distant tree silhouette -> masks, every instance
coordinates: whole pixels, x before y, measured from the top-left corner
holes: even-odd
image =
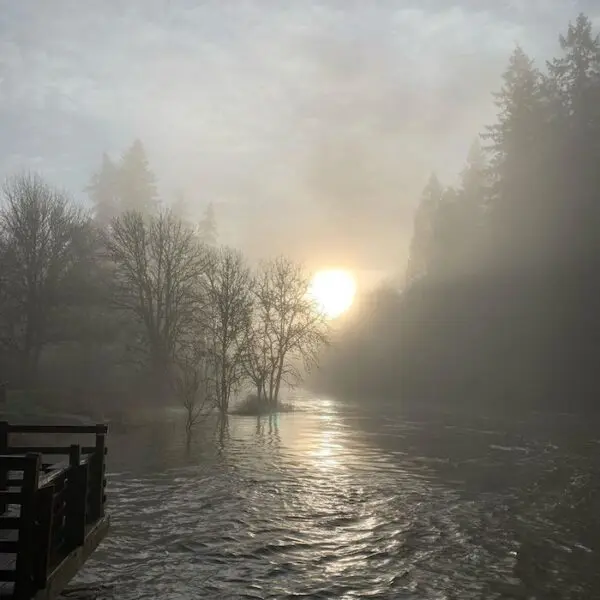
[[[410,247],[406,278],[409,285],[426,275],[431,263],[434,239],[434,216],[439,209],[444,190],[437,177],[432,173],[423,192],[415,215],[412,241]]]
[[[118,188],[122,211],[135,211],[149,215],[155,214],[158,208],[158,202],[155,177],[149,166],[145,150],[140,140],[136,140],[124,154],[119,165]]]
[[[46,183],[38,174],[22,174],[8,179],[3,186],[3,200],[0,210],[0,244],[2,271],[2,307],[0,320],[2,327],[2,341],[11,348],[18,357],[20,382],[29,387],[35,383],[42,349],[48,343],[56,315],[68,305],[70,300],[64,293],[70,278],[81,258],[82,241],[86,221],[81,211],[69,204],[65,194]]]
[[[198,228],[199,236],[202,242],[210,246],[214,246],[217,244],[218,236],[216,220],[213,204],[209,203],[202,218],[199,223]]]
[[[373,322],[385,323],[374,336],[375,326],[364,328],[351,320],[336,345],[360,348],[361,368],[352,390],[395,395],[400,386],[405,397],[433,400],[439,396],[486,409],[514,406],[568,406],[586,410],[600,408],[595,398],[600,389],[595,373],[600,335],[600,316],[595,306],[600,293],[600,203],[598,197],[600,178],[600,43],[587,16],[580,15],[561,38],[561,56],[548,62],[543,73],[519,46],[513,52],[503,75],[501,88],[494,96],[498,110],[497,120],[482,133],[483,148],[472,147],[457,188],[446,188],[433,177],[426,186],[416,212],[408,262],[406,289],[393,301],[379,306]],[[351,354],[338,353],[339,363],[330,358],[331,377],[338,380],[357,370]]]
[[[119,161],[115,162],[104,152],[101,165],[98,171],[94,173],[86,189],[94,209],[94,215],[97,225],[103,228],[107,227],[113,219],[128,211],[136,211],[146,215],[155,215],[159,208],[159,204],[156,186],[156,178],[150,167],[143,144],[140,140],[135,140],[122,156]]]
[[[118,185],[119,172],[117,167],[105,152],[102,158],[102,164],[98,172],[94,173],[89,184],[86,189],[93,205],[95,220],[100,227],[105,227],[119,214],[121,209]]]

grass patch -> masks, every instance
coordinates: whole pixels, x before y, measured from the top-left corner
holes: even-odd
[[[260,398],[255,394],[249,394],[246,398],[231,410],[230,413],[234,415],[247,416],[261,416],[279,413],[293,412],[295,407],[291,404],[278,401],[274,404],[270,403],[264,398]]]

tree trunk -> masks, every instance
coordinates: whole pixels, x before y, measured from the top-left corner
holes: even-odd
[[[276,405],[278,401],[283,369],[283,355],[279,361],[276,375],[275,384],[275,392],[273,402],[274,405]]]

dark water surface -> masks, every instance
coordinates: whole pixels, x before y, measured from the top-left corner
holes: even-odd
[[[122,431],[112,429],[109,439],[109,498],[113,529],[72,587],[93,590],[97,598],[133,599],[256,598],[364,598],[423,599],[511,597],[516,561],[522,540],[518,523],[534,514],[523,491],[550,465],[577,455],[574,443],[598,449],[593,431],[560,437],[540,416],[533,435],[508,430],[502,420],[455,424],[445,417],[414,419],[326,399],[304,399],[297,400],[298,412],[269,419],[230,417],[227,430],[220,433],[211,425],[200,428],[187,448],[181,422],[169,422]],[[585,557],[593,552],[582,544]]]

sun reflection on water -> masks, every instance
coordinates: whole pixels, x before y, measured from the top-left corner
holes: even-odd
[[[344,446],[338,442],[340,441],[339,421],[336,414],[332,412],[333,404],[330,400],[323,400],[321,405],[328,410],[319,415],[319,420],[323,428],[311,454],[314,459],[318,468],[324,468],[329,470],[335,468],[339,469],[343,466],[341,458],[344,453]]]
[[[317,466],[329,468],[337,467],[339,463],[338,453],[341,447],[337,444],[332,443],[332,431],[324,431],[319,446],[314,450],[312,454],[317,460]]]

